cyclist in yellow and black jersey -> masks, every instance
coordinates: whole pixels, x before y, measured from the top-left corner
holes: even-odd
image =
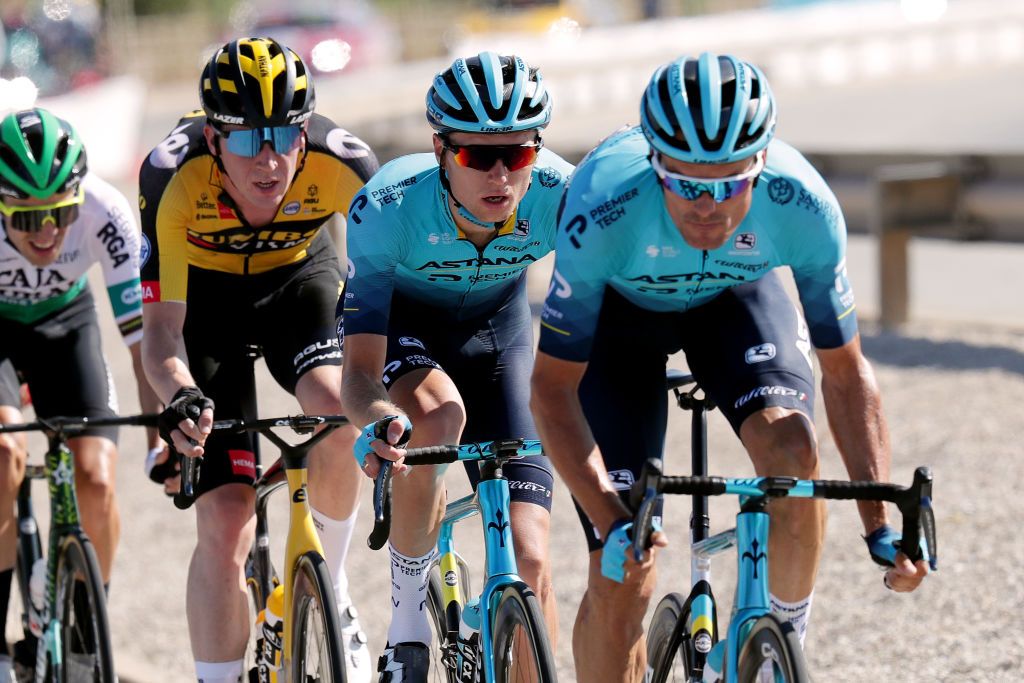
[[[337,213],[346,214],[351,200],[377,168],[376,159],[366,144],[321,115],[313,114],[306,123],[304,147],[299,156],[298,169],[270,223],[255,226],[239,208],[226,187],[222,158],[213,154],[204,134],[207,119],[203,110],[187,114],[146,159],[140,178],[140,205],[145,233],[150,251],[143,273],[144,301],[186,301],[189,266],[231,274],[260,274],[305,260],[322,245],[317,240],[322,225]]]
[[[143,231],[142,264],[144,336],[143,355],[148,378],[167,407],[161,415],[161,435],[185,456],[205,456],[197,491],[197,543],[189,569],[187,613],[197,678],[207,683],[232,683],[244,675],[242,658],[249,634],[242,568],[253,537],[255,459],[250,435],[210,435],[214,405],[219,418],[256,418],[256,399],[250,346],[259,345],[271,374],[282,387],[296,396],[305,414],[341,414],[341,354],[336,337],[334,310],[344,279],[333,244],[321,228],[336,212],[343,217],[353,196],[377,169],[376,157],[364,143],[322,116],[313,115],[315,97],[308,72],[297,54],[272,39],[244,38],[216,50],[199,81],[203,111],[186,116],[144,161],[139,178]],[[361,478],[353,459],[337,456],[351,450],[356,431],[339,429],[311,452],[309,486],[314,518],[332,575],[341,618],[349,681],[369,681],[369,653],[350,601],[343,565],[355,519]]]

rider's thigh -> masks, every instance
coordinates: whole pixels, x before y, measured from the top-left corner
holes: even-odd
[[[461,395],[449,375],[436,368],[420,368],[408,372],[395,380],[389,391],[390,399],[407,413],[414,426],[410,446],[457,443],[465,425],[466,411]]]
[[[807,477],[816,476],[818,469],[818,460],[815,430],[807,415],[800,410],[778,406],[772,406],[755,412],[744,420],[740,429],[740,438],[750,456],[758,476],[786,476]]]
[[[331,365],[320,365],[309,370],[300,377],[296,385],[295,395],[304,413],[308,415],[328,415],[341,414],[341,366]]]

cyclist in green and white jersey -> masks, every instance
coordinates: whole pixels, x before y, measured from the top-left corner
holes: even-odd
[[[28,383],[36,416],[114,416],[118,410],[115,388],[102,349],[96,310],[86,274],[91,266],[100,263],[115,319],[132,356],[141,407],[146,413],[159,410],[159,401],[145,380],[141,362],[140,233],[127,199],[115,188],[87,170],[86,151],[71,125],[41,108],[11,113],[0,122],[0,217],[4,233],[0,245],[0,423],[22,422],[20,382]],[[69,440],[75,459],[78,499],[84,527],[94,543],[105,583],[109,584],[112,562],[119,535],[119,515],[114,493],[117,428],[95,428]],[[24,436],[0,435],[0,628],[5,624],[15,553],[14,501],[25,470],[26,446]],[[147,435],[151,450],[161,445],[155,428]],[[0,680],[5,680],[5,654],[0,652]],[[27,643],[26,651],[34,658],[35,644]]]

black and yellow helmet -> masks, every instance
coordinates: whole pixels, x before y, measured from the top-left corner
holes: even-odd
[[[310,75],[299,55],[271,38],[244,38],[229,43],[217,50],[204,68],[200,83],[200,98],[207,117],[215,124],[235,124],[254,127],[280,126],[301,123],[312,115],[315,104],[315,95]]]

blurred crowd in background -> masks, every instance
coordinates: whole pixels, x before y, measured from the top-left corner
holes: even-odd
[[[822,0],[410,0],[194,0],[4,0],[0,14],[0,78],[27,77],[35,83],[42,96],[62,94],[114,74],[131,74],[146,77],[188,78],[212,47],[239,35],[269,35],[295,48],[319,73],[351,70],[403,60],[443,56],[466,34],[506,31],[545,32],[670,17],[742,10],[768,6],[783,7],[818,3]],[[944,7],[947,0],[897,0],[908,7]]]

